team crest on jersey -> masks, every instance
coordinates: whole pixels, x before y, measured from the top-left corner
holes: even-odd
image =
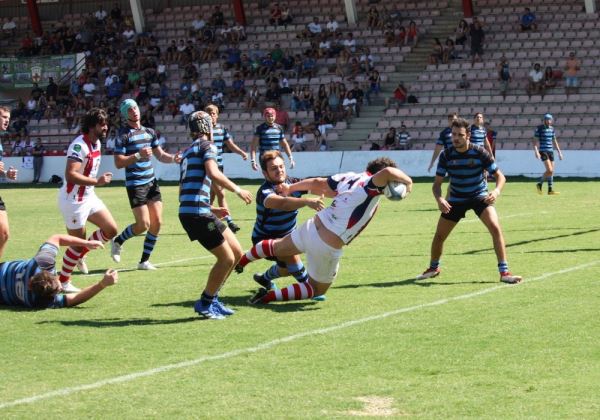
[[[75,144],[77,145],[74,145],[73,149],[78,152],[81,151],[81,146],[79,144]]]

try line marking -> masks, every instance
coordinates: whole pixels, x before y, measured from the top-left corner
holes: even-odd
[[[205,356],[195,359],[162,366],[147,370],[110,378],[95,382],[61,389],[16,400],[0,403],[0,409],[8,408],[21,405],[34,403],[38,401],[57,397],[66,396],[83,391],[96,389],[108,385],[123,383],[169,371],[197,365],[205,362],[214,361],[230,358],[249,353],[254,353],[303,338],[320,334],[325,334],[368,322],[382,319],[396,315],[442,305],[456,301],[464,300],[485,295],[498,290],[525,285],[529,283],[542,280],[557,275],[585,269],[600,264],[600,259],[591,262],[540,275],[530,279],[518,285],[501,284],[485,289],[470,293],[438,300],[433,302],[402,308],[377,315],[366,317],[319,329],[307,331],[272,340],[255,346],[231,351],[211,356]]]

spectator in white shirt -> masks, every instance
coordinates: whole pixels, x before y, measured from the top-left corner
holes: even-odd
[[[115,77],[112,73],[112,71],[109,71],[109,72],[105,79],[104,84],[105,89],[106,89],[115,81],[114,78]]]
[[[166,145],[166,139],[162,132],[161,131],[157,129],[155,131],[159,145],[163,150],[167,150]]]
[[[533,94],[539,94],[544,95],[544,85],[543,81],[544,77],[544,74],[539,63],[535,63],[533,69],[529,73],[529,81],[527,89],[527,93],[530,97]]]
[[[326,38],[328,37],[324,34],[322,35],[321,36],[321,40],[319,44],[319,48],[318,53],[319,53],[319,57],[328,57],[330,54],[331,42]]]
[[[107,13],[101,5],[99,9],[94,14],[95,17],[98,23],[103,23],[105,19],[106,19],[108,14]]]
[[[336,22],[335,17],[334,15],[330,15],[329,19],[330,19],[326,26],[327,31],[331,33],[334,33],[338,31],[339,25],[337,21]]]
[[[309,23],[304,31],[302,32],[301,37],[313,37],[318,35],[322,33],[322,28],[320,24],[319,23],[318,17],[314,17],[312,22]]]
[[[180,105],[179,110],[181,114],[181,122],[183,125],[187,124],[190,114],[194,112],[196,110],[195,109],[194,105],[190,102],[189,98],[186,98],[184,104]]]
[[[342,42],[344,46],[350,53],[354,54],[356,50],[356,41],[353,37],[353,35],[350,31],[347,35],[349,37]]]
[[[3,38],[14,38],[16,34],[16,24],[14,20],[15,19],[10,19],[6,18],[4,23],[2,27],[2,32]]]
[[[291,138],[292,142],[292,151],[294,152],[305,151],[307,147],[306,142],[305,134],[304,133],[303,128],[300,124],[299,126],[297,126],[295,131]]]
[[[202,17],[198,17],[192,21],[192,28],[190,31],[190,36],[194,37],[200,34],[201,34],[202,29],[206,26],[206,22],[205,21]]]
[[[346,119],[349,120],[356,114],[356,106],[357,102],[356,98],[354,98],[352,91],[348,91],[346,96],[343,101],[342,105],[346,116]]]
[[[94,94],[96,90],[96,85],[90,80],[83,85],[82,89],[84,93],[84,96],[87,98],[93,97]]]
[[[108,137],[107,138],[104,150],[106,155],[112,155],[114,152],[116,141],[116,137],[117,137],[116,133],[114,129],[112,129]]]
[[[122,34],[126,41],[127,42],[133,42],[135,39],[136,34],[134,30],[130,27],[129,27],[125,29]]]

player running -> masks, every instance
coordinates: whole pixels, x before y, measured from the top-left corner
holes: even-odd
[[[429,268],[416,278],[419,280],[435,277],[440,274],[440,258],[442,254],[444,242],[456,225],[465,215],[468,210],[473,210],[488,229],[491,235],[498,262],[498,269],[500,273],[500,281],[511,284],[520,283],[523,277],[514,275],[509,272],[504,239],[496,211],[493,205],[503,189],[505,182],[505,178],[496,165],[495,161],[488,152],[481,147],[470,144],[470,136],[469,123],[462,118],[452,122],[452,147],[444,150],[440,157],[432,190],[441,213],[431,247],[431,256]],[[485,171],[495,177],[497,187],[489,193],[486,184]],[[446,199],[442,195],[442,183],[447,174],[450,179],[449,192]]]
[[[556,148],[560,160],[563,160],[563,155],[560,149],[556,136],[555,129],[553,125],[553,116],[548,113],[543,116],[543,124],[538,126],[535,132],[533,144],[536,159],[541,159],[546,169],[536,186],[539,195],[543,194],[542,188],[544,181],[548,181],[548,195],[557,195],[561,193],[553,190],[554,158],[554,148]]]
[[[258,170],[258,165],[256,162],[256,151],[258,147],[259,153],[258,159],[265,152],[269,150],[279,150],[283,149],[287,155],[290,161],[290,169],[294,168],[295,164],[290,147],[285,137],[284,129],[279,124],[275,123],[276,116],[276,112],[274,108],[266,108],[263,113],[265,120],[265,122],[256,127],[255,133],[250,147],[251,165],[253,170]]]
[[[5,204],[0,197],[0,258],[2,257],[6,244],[9,238],[9,226],[8,217]],[[9,126],[11,113],[9,108],[0,105],[0,132],[6,132]],[[0,161],[0,176],[5,177],[11,180],[16,180],[17,176],[17,170],[11,166],[7,171],[4,167],[4,163]]]
[[[299,209],[303,207],[309,207],[317,211],[324,209],[322,197],[316,198],[304,198],[305,191],[297,191],[286,196],[276,191],[281,184],[292,184],[300,180],[293,178],[289,178],[286,173],[285,163],[280,151],[267,151],[261,157],[260,163],[265,181],[259,188],[256,199],[256,211],[257,215],[252,234],[252,241],[254,245],[263,240],[282,238],[291,233],[296,226],[296,221]],[[275,262],[264,274],[255,273],[253,279],[267,290],[274,288],[273,280],[277,278],[291,275],[300,283],[305,282],[309,277],[299,255],[266,258]]]
[[[218,107],[214,105],[209,105],[204,109],[212,117],[213,131],[212,139],[217,151],[217,161],[218,169],[224,173],[223,160],[222,156],[224,144],[231,151],[241,156],[243,160],[247,160],[247,154],[235,144],[232,137],[227,129],[220,123],[218,123],[219,113]],[[214,183],[211,192],[211,205],[214,201],[214,197],[218,198],[217,199],[218,206],[229,210],[224,191],[220,186]],[[224,219],[231,231],[235,233],[241,229],[233,220],[229,213]]]
[[[307,258],[308,272],[308,281],[293,284],[280,290],[262,288],[250,299],[250,303],[268,303],[274,301],[283,301],[309,299],[315,296],[324,295],[338,274],[339,263],[344,247],[360,234],[375,214],[384,188],[391,181],[406,183],[409,193],[412,189],[412,179],[396,167],[396,163],[388,158],[382,157],[368,163],[366,171],[361,173],[348,172],[325,178],[309,178],[290,185],[283,183],[279,186],[281,195],[288,196],[299,191],[309,191],[314,194],[334,198],[332,204],[318,213],[299,227],[281,239],[266,239],[255,244],[241,259],[235,271],[241,272],[247,264],[258,259],[269,257],[286,257],[305,253]]]
[[[141,270],[157,270],[149,259],[158,239],[162,220],[162,200],[159,186],[155,177],[153,165],[151,159],[153,155],[162,163],[178,163],[182,160],[180,155],[167,153],[161,148],[154,130],[141,125],[139,107],[133,99],[125,99],[120,106],[121,116],[126,120],[127,126],[117,140],[114,155],[115,167],[120,168],[126,168],[126,188],[131,208],[136,222],[126,227],[111,243],[111,256],[115,262],[120,262],[123,243],[136,235],[146,232],[141,258],[137,268]]]
[[[92,108],[81,119],[81,130],[83,134],[74,139],[70,144],[67,153],[67,160],[65,172],[65,182],[59,191],[58,204],[64,219],[68,234],[82,239],[86,237],[86,222],[90,222],[98,227],[87,240],[105,243],[117,234],[117,225],[112,215],[100,198],[95,194],[95,187],[110,184],[113,174],[107,172],[97,177],[101,161],[101,140],[105,140],[108,130],[108,116],[105,111],[99,108]],[[82,273],[87,274],[88,270],[85,258],[90,249],[73,246],[67,249],[63,257],[63,263],[59,278],[65,293],[75,293],[81,291],[69,281],[76,264]]]
[[[55,274],[55,262],[60,246],[66,246],[84,249],[94,249],[103,248],[103,244],[99,241],[93,240],[87,240],[68,235],[57,234],[50,237],[39,249],[35,256],[28,260],[22,260],[8,261],[0,264],[0,305],[23,306],[28,308],[41,309],[72,307],[85,302],[95,296],[105,288],[114,284],[118,281],[118,273],[113,270],[108,270],[101,281],[84,289],[74,295],[65,295],[60,282]]]
[[[191,114],[188,122],[193,141],[192,145],[183,153],[180,165],[179,218],[191,241],[197,241],[217,258],[209,274],[205,288],[200,297],[195,303],[194,309],[202,318],[217,320],[233,314],[233,310],[224,306],[218,299],[218,294],[242,254],[242,249],[235,235],[219,218],[228,214],[227,209],[210,205],[211,185],[213,181],[222,187],[235,193],[248,205],[252,200],[252,194],[233,183],[218,169],[216,147],[211,143],[212,119],[210,115],[202,111],[198,111]]]

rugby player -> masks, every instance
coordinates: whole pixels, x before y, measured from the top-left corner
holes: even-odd
[[[548,113],[543,116],[543,123],[536,128],[533,144],[536,159],[540,159],[544,165],[545,171],[536,185],[537,190],[539,194],[543,193],[542,188],[545,180],[548,184],[548,195],[556,195],[561,194],[553,189],[554,159],[554,148],[556,148],[560,160],[564,159],[556,137],[555,129],[553,125],[553,116]]]
[[[9,238],[9,223],[5,204],[0,197],[0,258],[2,257],[6,244]],[[8,130],[10,121],[10,109],[0,105],[0,132],[4,132]],[[17,170],[12,167],[5,171],[4,163],[0,161],[0,176],[3,176],[11,180],[16,180],[17,174]]]
[[[484,122],[484,115],[479,112],[474,115],[474,119],[473,123],[470,128],[471,133],[470,138],[470,142],[474,145],[483,147],[489,154],[493,156],[492,148],[487,138],[487,129]]]
[[[448,126],[441,131],[436,143],[428,169],[428,173],[432,168],[442,150],[446,149],[452,145],[452,131],[451,127],[454,120],[458,118],[458,113],[452,113],[448,115]]]
[[[287,155],[290,161],[290,168],[294,168],[295,164],[290,147],[285,137],[284,129],[279,124],[275,123],[276,116],[276,112],[274,108],[266,108],[263,113],[265,122],[256,127],[255,133],[250,148],[251,165],[253,170],[258,170],[258,165],[256,161],[256,152],[258,147],[259,153],[258,159],[265,152],[269,150],[283,150]]]

